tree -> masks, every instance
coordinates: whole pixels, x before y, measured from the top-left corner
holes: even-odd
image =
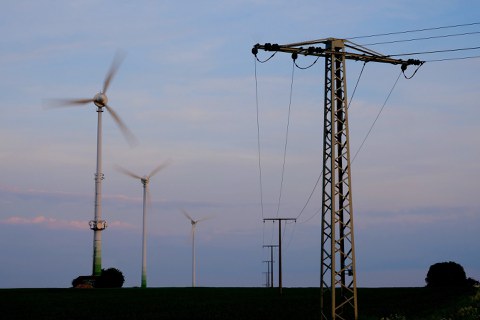
[[[122,272],[119,270],[115,268],[110,268],[106,269],[102,269],[101,274],[98,278],[95,284],[96,289],[97,288],[120,288],[122,287],[125,280]]]
[[[466,274],[463,267],[459,264],[451,261],[445,262],[438,263],[431,265],[428,271],[426,279],[427,287],[466,287],[472,282],[467,280]]]

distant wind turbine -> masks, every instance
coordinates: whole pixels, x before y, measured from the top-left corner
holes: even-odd
[[[192,227],[191,233],[192,243],[192,287],[195,287],[196,283],[196,273],[195,268],[196,270],[195,257],[195,231],[197,223],[203,221],[210,219],[212,217],[207,217],[202,219],[196,220],[195,220],[184,210],[182,210],[183,213],[188,220],[190,220]]]
[[[149,185],[150,179],[157,173],[168,165],[168,163],[166,163],[158,166],[153,170],[149,174],[142,177],[133,173],[126,169],[116,165],[116,169],[126,175],[140,180],[143,186],[143,229],[142,252],[142,263],[141,284],[141,288],[147,288],[146,261],[146,220],[147,204],[150,200]]]
[[[89,221],[90,229],[94,231],[93,262],[93,268],[92,275],[97,276],[101,274],[102,265],[101,250],[101,231],[107,227],[106,221],[101,219],[102,209],[101,197],[102,189],[102,182],[104,178],[102,171],[102,117],[103,109],[107,110],[121,130],[127,140],[131,145],[135,144],[136,140],[134,136],[111,106],[107,105],[108,101],[106,94],[112,80],[125,56],[117,52],[112,64],[105,78],[102,90],[92,98],[76,99],[51,99],[47,101],[48,107],[58,107],[75,106],[93,103],[97,108],[98,119],[97,130],[97,157],[96,162],[95,187],[94,220]]]

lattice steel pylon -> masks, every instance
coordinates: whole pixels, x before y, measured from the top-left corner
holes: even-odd
[[[320,300],[322,319],[358,319],[355,255],[350,153],[348,117],[346,59],[368,62],[372,61],[401,65],[403,72],[410,65],[422,65],[422,61],[411,59],[407,60],[395,59],[378,53],[344,39],[327,38],[318,40],[282,45],[267,43],[263,45],[258,44],[253,47],[252,52],[256,57],[259,50],[291,53],[294,60],[300,55],[311,55],[325,58],[324,130],[323,142],[322,217],[321,227],[322,231],[321,240],[321,296]],[[353,52],[347,52],[346,48],[350,48]]]

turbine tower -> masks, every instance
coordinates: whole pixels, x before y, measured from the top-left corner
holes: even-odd
[[[133,145],[136,140],[134,136],[111,106],[108,105],[108,99],[106,93],[114,76],[123,60],[124,55],[117,53],[107,74],[104,81],[102,90],[92,98],[76,99],[56,99],[48,101],[51,107],[56,107],[77,106],[92,103],[96,106],[97,118],[97,148],[95,182],[94,218],[89,223],[90,229],[94,231],[93,250],[93,257],[92,276],[99,276],[101,273],[102,265],[101,244],[102,240],[101,233],[107,226],[106,220],[102,220],[102,182],[104,179],[104,175],[102,172],[102,115],[105,108],[112,117],[129,143]]]
[[[192,287],[196,287],[196,271],[195,252],[195,231],[197,223],[209,219],[209,217],[197,220],[194,220],[185,210],[181,210],[185,216],[191,223],[192,227],[191,231],[192,245]]]
[[[169,164],[163,164],[158,166],[153,170],[149,174],[142,177],[133,173],[126,169],[116,165],[116,169],[126,175],[140,180],[143,186],[143,215],[142,248],[142,261],[141,284],[141,288],[147,288],[146,260],[146,222],[147,202],[150,202],[149,183],[151,178],[157,173]]]
[[[353,216],[351,181],[351,169],[348,116],[346,60],[387,63],[401,66],[402,71],[406,70],[409,65],[423,65],[422,61],[410,59],[406,60],[397,59],[376,52],[345,39],[328,38],[316,40],[281,45],[268,43],[263,45],[257,44],[252,48],[252,53],[256,56],[259,49],[267,51],[291,53],[292,59],[296,60],[300,55],[325,57],[324,114],[322,198],[321,275],[321,297],[320,302],[322,319],[358,319],[356,276]]]

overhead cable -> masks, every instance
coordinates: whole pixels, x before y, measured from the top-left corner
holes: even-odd
[[[348,37],[349,40],[354,39],[368,38],[382,36],[401,34],[420,32],[427,31],[445,29],[461,27],[476,25],[480,25],[480,22],[474,22],[472,23],[460,24],[454,25],[435,27],[419,29],[410,30],[393,32],[377,34],[365,35],[364,36]]]
[[[473,32],[469,32],[452,34],[433,36],[416,38],[406,39],[387,41],[379,42],[364,44],[360,44],[363,46],[371,46],[383,44],[391,44],[395,43],[408,42],[424,40],[430,40],[435,39],[452,37],[461,36],[471,35],[480,33],[480,31],[477,31]]]
[[[353,164],[354,161],[363,147],[365,143],[373,129],[375,125],[386,105],[391,95],[397,84],[399,79],[403,72],[401,71],[398,76],[394,84],[390,90],[384,102],[370,128],[364,138],[362,142],[354,155],[351,162]]]
[[[309,203],[314,193],[323,174],[323,170],[322,170],[316,181],[312,190],[303,207],[297,216],[296,219],[298,219],[302,214],[305,210]],[[351,96],[348,102],[347,110],[348,109],[349,109],[354,97],[361,78],[367,62],[364,62],[364,63],[358,77]],[[300,223],[306,222],[312,219],[313,217],[301,222]],[[318,212],[314,214],[318,214]]]
[[[263,193],[262,170],[261,161],[261,153],[260,132],[259,109],[258,93],[258,89],[257,66],[257,60],[259,60],[255,57],[254,63],[255,67],[255,79],[256,101],[256,113],[257,135],[257,143],[258,161],[259,179],[260,199],[261,209],[262,219],[264,218],[264,214]]]
[[[469,50],[476,50],[480,49],[480,45],[476,47],[459,48],[451,49],[436,50],[430,51],[416,52],[412,53],[408,53],[398,54],[388,55],[389,57],[402,56],[420,55],[423,54],[432,54],[448,52],[468,51]]]
[[[295,66],[295,60],[293,60],[292,67],[291,81],[290,88],[289,104],[288,109],[287,123],[286,130],[284,147],[283,162],[281,177],[280,189],[278,201],[277,212],[277,218],[279,215],[279,213],[282,195],[283,189],[284,178],[286,159],[288,141],[289,133],[291,110],[293,91],[294,76]]]

